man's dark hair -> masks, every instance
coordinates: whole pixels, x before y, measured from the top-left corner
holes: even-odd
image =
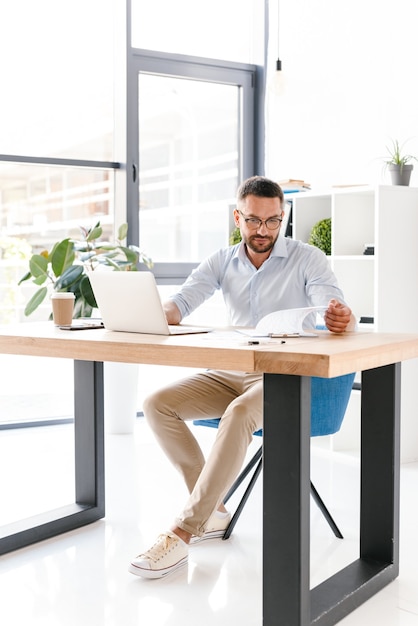
[[[253,176],[242,182],[237,191],[237,197],[238,201],[245,199],[248,195],[252,195],[260,197],[279,198],[281,203],[283,203],[284,197],[281,187],[275,182],[263,176]]]

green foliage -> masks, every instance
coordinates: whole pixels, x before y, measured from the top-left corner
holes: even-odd
[[[27,240],[23,239],[19,237],[9,237],[5,236],[0,238],[0,258],[5,259],[21,260],[21,259],[25,260],[30,257],[31,253],[31,247]]]
[[[308,243],[321,249],[325,254],[330,255],[331,253],[331,218],[328,218],[321,220],[314,225],[309,236]]]
[[[99,221],[95,226],[89,229],[80,227],[82,238],[78,241],[68,238],[55,243],[50,252],[45,250],[40,254],[33,254],[29,261],[29,271],[19,280],[19,285],[25,281],[30,280],[35,284],[41,286],[34,294],[27,304],[24,312],[27,317],[35,311],[44,300],[50,290],[65,292],[73,292],[75,296],[74,318],[91,316],[93,310],[97,306],[88,276],[88,272],[93,271],[100,265],[110,266],[113,270],[122,271],[136,271],[138,263],[142,262],[150,268],[153,262],[136,246],[132,245],[126,246],[121,243],[126,239],[128,228],[127,224],[122,224],[118,230],[118,240],[114,243],[100,241],[103,231]]]
[[[413,160],[418,160],[415,156],[411,155],[412,154],[403,153],[403,149],[405,144],[400,145],[398,140],[392,140],[392,145],[386,146],[389,156],[390,157],[385,159],[385,163],[388,165],[398,165],[402,169],[403,166]]]
[[[231,246],[241,242],[242,239],[240,230],[237,226],[230,234],[229,243]]]

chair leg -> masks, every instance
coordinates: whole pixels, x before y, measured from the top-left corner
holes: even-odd
[[[320,496],[312,482],[311,483],[311,492],[312,496],[320,509],[329,525],[337,538],[343,539],[343,536]]]
[[[224,499],[224,504],[227,502],[249,473],[256,464],[260,459],[262,455],[262,445],[260,447],[246,466],[239,475],[227,493]]]
[[[257,480],[262,468],[262,445],[260,447],[237,478],[227,493],[224,499],[224,505],[228,501],[242,483],[254,466],[258,464],[239,504],[223,536],[224,541],[229,538],[239,518],[251,492]],[[312,482],[310,483],[311,495],[320,509],[330,527],[337,538],[343,538],[342,534],[317,491]]]
[[[248,498],[254,486],[261,471],[262,467],[262,459],[259,457],[259,461],[251,479],[243,496],[222,538],[224,540],[229,538],[243,509]],[[261,457],[261,453],[259,456]]]

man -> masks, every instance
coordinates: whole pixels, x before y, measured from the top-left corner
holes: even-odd
[[[190,494],[185,506],[170,530],[160,535],[152,547],[132,560],[128,571],[146,578],[161,578],[188,563],[188,544],[223,535],[231,517],[223,505],[223,498],[241,469],[253,432],[262,427],[262,374],[211,370],[176,382],[148,397],[144,403],[144,413],[161,447],[184,479]],[[168,324],[177,324],[217,290],[221,288],[232,325],[254,327],[262,317],[276,310],[312,306],[326,306],[325,323],[330,332],[339,333],[355,329],[355,320],[350,309],[346,304],[324,253],[309,244],[279,236],[284,210],[284,195],[278,184],[264,177],[256,176],[242,182],[237,194],[237,207],[234,211],[235,224],[240,228],[242,242],[213,254],[195,269],[179,291],[164,306]],[[186,420],[222,417],[215,442],[206,462]]]

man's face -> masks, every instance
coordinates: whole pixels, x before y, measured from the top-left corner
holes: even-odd
[[[283,216],[283,210],[279,198],[266,198],[250,195],[243,200],[239,202],[238,206],[234,213],[235,222],[236,226],[240,228],[242,239],[251,251],[262,254],[271,251],[280,233],[281,220]],[[262,222],[257,223],[258,219]]]

